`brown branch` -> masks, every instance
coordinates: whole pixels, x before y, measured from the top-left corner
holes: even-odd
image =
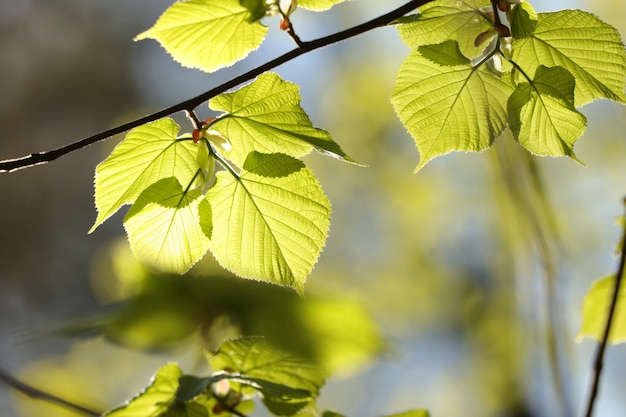
[[[602,373],[604,356],[608,342],[612,322],[615,312],[622,280],[623,278],[626,260],[626,247],[622,247],[618,270],[615,279],[615,283],[607,319],[604,330],[603,336],[600,344],[596,352],[593,367],[593,374],[592,385],[589,394],[585,415],[585,417],[592,417],[595,403],[598,394],[600,378]],[[626,227],[625,225],[623,237],[621,242],[626,243]],[[626,209],[626,197],[623,202]]]
[[[97,417],[103,414],[102,413],[62,398],[34,387],[19,380],[3,369],[0,369],[0,381],[14,389],[32,398],[42,400],[51,403],[91,416]]]
[[[14,159],[0,160],[0,172],[10,172],[50,162],[60,157],[134,128],[154,121],[180,111],[193,110],[202,103],[239,85],[254,78],[267,71],[275,68],[304,54],[359,35],[369,31],[389,24],[420,6],[433,0],[412,0],[397,9],[361,24],[312,41],[302,42],[299,47],[284,54],[228,81],[202,94],[146,116],[96,134],[54,150],[35,153]]]

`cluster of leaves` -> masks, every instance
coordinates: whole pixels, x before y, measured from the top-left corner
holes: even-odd
[[[327,132],[314,126],[300,105],[298,87],[273,73],[265,73],[246,86],[210,99],[208,105],[220,115],[200,122],[190,108],[193,130],[180,134],[180,127],[169,117],[133,129],[96,170],[95,197],[98,215],[92,231],[124,205],[132,204],[123,222],[134,254],[146,264],[159,271],[184,274],[210,250],[221,266],[237,275],[293,288],[300,293],[325,243],[330,221],[330,205],[313,173],[299,159],[313,150],[354,164]],[[589,13],[572,10],[538,14],[527,1],[438,0],[395,22],[402,39],[412,49],[399,70],[391,99],[399,117],[414,138],[421,157],[417,170],[435,157],[454,151],[483,151],[509,126],[519,144],[533,154],[576,158],[572,147],[585,130],[587,120],[576,108],[601,98],[624,102],[626,63],[624,46],[617,31]],[[208,360],[215,372],[207,377],[186,376],[176,364],[168,364],[156,374],[150,386],[134,400],[107,415],[111,417],[241,415],[250,411],[256,394],[275,415],[318,416],[314,403],[331,366],[322,365],[316,352],[296,349],[271,336],[300,326],[319,338],[330,337],[295,319],[294,311],[277,311],[266,304],[252,326],[243,319],[242,338],[224,342]],[[209,72],[234,64],[259,46],[268,32],[261,19],[281,15],[281,29],[293,31],[289,18],[297,5],[312,10],[325,10],[342,0],[192,0],[173,3],[150,29],[136,39],[155,38],[181,65]],[[172,303],[171,313],[182,318],[174,333],[179,338],[198,325],[193,319],[207,306],[214,310],[219,298],[190,297],[198,302]],[[155,316],[145,305],[154,305],[139,296],[123,317],[136,317],[131,326],[142,326]],[[240,304],[218,307],[211,318],[250,307],[244,296]],[[105,330],[123,339],[127,319],[109,322]],[[346,323],[337,305],[324,304],[331,322]],[[395,417],[423,417],[428,413],[418,409]],[[261,323],[281,323],[280,330],[254,327]],[[260,330],[267,339],[248,336]],[[357,320],[360,329],[376,333]],[[334,412],[326,411],[324,417],[340,417]]]
[[[300,106],[298,87],[282,80],[275,73],[265,73],[250,84],[234,92],[218,96],[208,102],[211,109],[224,112],[191,133],[178,135],[180,127],[171,119],[165,118],[130,131],[126,137],[96,169],[95,198],[98,214],[93,230],[125,204],[133,204],[124,220],[132,250],[144,262],[163,272],[184,273],[210,249],[222,266],[240,276],[268,281],[302,291],[305,279],[312,269],[323,247],[329,225],[330,205],[315,177],[298,158],[314,149],[347,161],[351,161],[325,131],[314,127]],[[221,169],[216,170],[216,160]]]
[[[575,159],[573,147],[586,128],[586,118],[576,109],[596,99],[604,98],[624,103],[626,56],[618,31],[591,14],[578,10],[566,10],[550,13],[536,13],[531,4],[524,1],[500,1],[495,14],[490,0],[438,0],[425,5],[418,14],[404,17],[397,21],[400,35],[411,51],[399,70],[391,99],[399,117],[415,140],[420,156],[418,170],[435,157],[454,151],[478,152],[489,148],[506,127],[510,128],[516,141],[533,154],[543,156],[568,156]]]
[[[173,417],[205,417],[217,415],[243,415],[253,410],[255,405],[253,398],[258,395],[269,411],[278,416],[320,417],[343,417],[339,414],[328,410],[319,415],[314,402],[323,384],[327,375],[315,364],[273,348],[262,339],[253,337],[226,341],[208,359],[212,368],[219,370],[206,377],[199,377],[183,374],[182,370],[174,363],[167,364],[154,375],[150,384],[143,392],[123,406],[105,415],[111,417],[137,417],[150,416]],[[428,417],[426,410],[414,410],[386,417]]]

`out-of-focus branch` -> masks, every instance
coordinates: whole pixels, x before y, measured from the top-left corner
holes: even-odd
[[[22,393],[34,399],[37,399],[51,403],[91,416],[97,417],[101,415],[102,413],[87,407],[77,404],[65,399],[27,384],[18,379],[5,370],[0,369],[0,381],[13,389]]]

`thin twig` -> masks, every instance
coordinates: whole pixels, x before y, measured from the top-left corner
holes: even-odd
[[[51,403],[91,416],[97,417],[103,414],[102,413],[62,398],[34,387],[19,380],[3,369],[0,369],[0,381],[14,389],[32,398],[42,400]]]
[[[417,8],[434,0],[411,0],[399,8],[364,23],[330,35],[312,41],[302,42],[299,47],[284,54],[228,81],[202,94],[151,114],[96,134],[54,150],[35,153],[17,158],[0,161],[0,172],[10,172],[50,162],[60,157],[134,128],[154,121],[180,111],[194,109],[202,103],[239,85],[250,80],[263,73],[309,52],[359,35],[379,27],[387,25]]]
[[[615,279],[615,283],[608,315],[601,342],[597,349],[593,366],[593,376],[592,385],[589,394],[585,415],[585,417],[591,417],[593,414],[593,410],[598,393],[599,388],[599,384],[603,366],[604,355],[608,342],[612,322],[615,312],[619,293],[624,273],[626,258],[626,247],[622,247],[621,252],[618,270]],[[626,242],[626,228],[625,226],[622,242]],[[623,202],[626,210],[626,197]]]

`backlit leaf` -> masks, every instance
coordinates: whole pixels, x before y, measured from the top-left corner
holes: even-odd
[[[353,162],[331,138],[329,133],[313,126],[309,118],[300,105],[301,99],[298,86],[292,83],[283,81],[276,73],[263,73],[252,83],[234,92],[217,96],[209,101],[209,105],[213,110],[227,112],[211,127],[226,137],[232,143],[232,150],[224,154],[240,166],[245,160],[250,152],[255,151],[263,153],[283,153],[296,157],[300,157],[315,149],[325,154],[347,161]]]
[[[568,71],[560,67],[548,68],[540,65],[531,83],[520,83],[508,100],[509,124],[516,140],[525,148],[533,154],[546,156],[557,156],[566,155],[575,158],[573,150],[574,142],[580,138],[586,127],[586,118],[573,106],[574,96],[574,78]]]
[[[316,396],[323,385],[327,376],[325,371],[315,363],[295,356],[270,346],[262,337],[248,337],[226,341],[221,344],[217,352],[209,358],[211,366],[215,369],[228,369],[249,378],[254,378],[296,389],[305,390]]]
[[[432,46],[412,51],[400,67],[391,99],[398,116],[414,139],[420,154],[420,162],[415,171],[420,169],[433,158],[454,151],[478,152],[488,148],[504,129],[506,124],[506,102],[513,89],[507,77],[501,77],[487,69],[487,65],[473,66],[459,53],[454,54],[449,46],[453,41],[442,44],[442,52],[446,57],[444,66],[432,61],[438,58],[431,52]],[[458,65],[453,65],[456,59]]]
[[[491,6],[491,2],[487,0],[467,0],[463,1],[453,0],[438,0],[426,4],[419,9],[419,14],[401,18],[395,23],[402,23],[397,28],[402,39],[412,50],[422,45],[438,44],[448,40],[458,40],[462,53],[469,58],[473,58],[481,54],[487,43],[485,42],[478,46],[475,45],[475,41],[480,34],[485,32],[493,27],[486,14],[479,9]]]
[[[600,341],[603,336],[611,300],[615,285],[615,276],[613,275],[594,282],[584,299],[582,313],[582,326],[577,336],[577,342],[587,337]],[[626,288],[622,282],[618,296],[618,300],[615,312],[613,318],[608,340],[610,344],[626,343]]]
[[[297,0],[298,7],[315,11],[321,11],[330,9],[333,6],[347,0]]]
[[[210,208],[206,200],[202,198],[199,190],[183,189],[180,183],[174,178],[166,178],[147,188],[139,197],[128,213],[124,221],[124,225],[128,234],[131,248],[136,256],[145,263],[161,272],[184,273],[200,259],[204,256],[209,246],[209,237],[205,234],[205,230],[210,230]]]
[[[174,176],[181,183],[188,184],[197,172],[197,162],[196,158],[200,148],[190,140],[176,138],[180,128],[171,118],[165,118],[144,125],[131,130],[123,141],[117,145],[111,154],[101,163],[96,167],[95,184],[95,202],[98,212],[97,218],[90,232],[112,215],[123,205],[133,203],[144,189],[162,179]]]
[[[626,59],[624,47],[619,32],[593,15],[579,10],[564,10],[559,12],[538,14],[538,23],[532,35],[513,43],[513,60],[522,67],[527,74],[533,74],[540,65],[550,67],[561,66],[570,72],[575,78],[575,106],[581,106],[596,99],[605,98],[624,103],[624,95],[626,68]]]
[[[516,39],[521,39],[532,35],[537,25],[537,14],[532,6],[529,2],[525,1],[513,6],[507,15],[511,26],[511,35]]]
[[[178,379],[182,376],[182,372],[176,364],[172,363],[162,367],[153,377],[150,386],[145,390],[126,404],[106,414],[107,417],[135,417],[158,416],[167,412],[174,401],[176,391],[178,387]]]
[[[239,178],[223,171],[217,174],[217,181],[207,194],[213,213],[213,225],[211,250],[222,266],[240,276],[294,287],[301,292],[306,278],[311,271],[324,245],[329,224],[330,205],[313,174],[298,160],[283,154],[263,154],[252,152],[246,160]]]
[[[244,58],[252,51],[258,48],[265,37],[268,29],[257,21],[251,22],[251,13],[247,8],[241,5],[239,0],[191,0],[183,2],[177,1],[164,12],[153,27],[137,36],[136,41],[148,38],[157,40],[171,55],[178,62],[184,66],[210,72],[230,65]]]

